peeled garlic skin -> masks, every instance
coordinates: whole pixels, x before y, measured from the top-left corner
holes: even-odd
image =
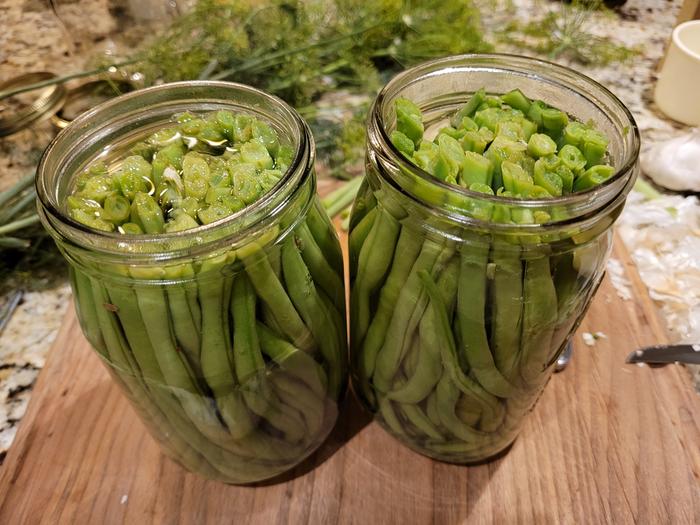
[[[654,145],[641,155],[641,166],[644,173],[657,184],[671,190],[700,192],[700,130],[694,128],[690,132],[669,140]]]

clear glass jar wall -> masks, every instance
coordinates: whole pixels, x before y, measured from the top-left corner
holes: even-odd
[[[83,332],[166,453],[191,471],[230,483],[248,483],[270,478],[298,464],[324,441],[337,419],[337,403],[346,385],[345,297],[341,253],[336,233],[315,194],[314,148],[309,129],[296,112],[280,100],[246,86],[217,82],[186,82],[155,87],[115,99],[81,116],[49,146],[40,164],[37,183],[42,221],[70,264],[75,303]],[[129,236],[91,230],[67,217],[63,204],[76,175],[92,159],[118,162],[127,147],[167,123],[173,114],[184,111],[203,112],[222,109],[246,113],[268,122],[297,153],[281,182],[257,202],[231,216],[198,228],[170,234]]]
[[[369,118],[365,180],[353,208],[349,241],[351,286],[351,366],[355,390],[385,428],[406,445],[428,456],[456,463],[478,462],[500,453],[514,441],[526,413],[531,410],[551,374],[555,362],[579,324],[603,276],[612,241],[611,228],[636,177],[639,135],[631,114],[614,95],[594,81],[565,68],[537,60],[505,55],[477,55],[446,58],[418,66],[395,77],[377,96]],[[485,195],[446,184],[411,164],[392,146],[389,135],[396,125],[394,102],[400,96],[414,101],[423,112],[428,138],[480,87],[498,95],[519,87],[530,99],[540,99],[584,122],[591,120],[610,138],[609,155],[617,173],[595,189],[549,200],[522,200]]]

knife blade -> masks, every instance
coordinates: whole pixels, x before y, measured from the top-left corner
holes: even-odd
[[[673,345],[659,345],[651,346],[639,349],[629,354],[626,360],[627,363],[673,363],[678,362],[692,364],[700,364],[700,344],[677,344]]]

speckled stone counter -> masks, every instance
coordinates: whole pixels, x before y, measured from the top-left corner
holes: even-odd
[[[56,3],[60,20],[45,1],[38,0],[0,0],[0,82],[20,74],[35,71],[50,71],[56,74],[66,74],[83,69],[91,58],[97,54],[125,48],[126,44],[119,38],[120,18],[111,14],[119,12],[114,3],[107,0],[63,0]],[[28,285],[23,275],[1,276],[4,290],[25,289],[21,301],[0,337],[0,463],[14,437],[17,425],[24,413],[36,378],[44,363],[46,354],[58,331],[67,308],[72,300],[63,261],[54,257],[49,266],[42,271],[50,277],[34,276]],[[43,150],[57,131],[47,120],[11,136],[0,139],[0,190],[5,189],[24,176],[33,172]]]
[[[126,42],[124,36],[124,16],[126,3],[113,0],[64,0],[57,2],[60,19],[40,0],[0,0],[0,81],[28,71],[49,70],[59,75],[84,69],[90,58],[101,52],[124,51],[139,40],[132,35]],[[668,121],[654,108],[650,98],[657,65],[676,19],[681,1],[629,0],[618,15],[595,15],[593,26],[596,33],[613,36],[628,46],[643,46],[643,54],[626,64],[600,68],[584,67],[573,63],[574,68],[598,80],[618,95],[628,106],[636,118],[642,133],[644,147],[680,132],[683,128]],[[34,382],[71,299],[69,288],[64,280],[59,279],[57,283],[27,293],[0,338],[0,461],[13,439],[17,424],[24,413]],[[16,180],[33,170],[43,149],[55,132],[47,121],[0,141],[0,190],[9,186]],[[543,9],[554,9],[557,5],[537,0],[513,0],[519,13],[541,13]],[[496,15],[486,16],[486,25],[495,23]],[[518,53],[519,49],[501,50]]]

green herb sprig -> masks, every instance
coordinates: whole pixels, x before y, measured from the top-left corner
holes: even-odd
[[[559,5],[546,8],[543,13],[527,21],[517,19],[509,21],[496,35],[496,41],[545,56],[552,60],[563,59],[586,65],[601,66],[627,61],[642,52],[638,47],[631,48],[621,44],[608,37],[602,37],[591,32],[596,17],[609,13],[601,0],[572,0],[569,4],[563,3]]]

